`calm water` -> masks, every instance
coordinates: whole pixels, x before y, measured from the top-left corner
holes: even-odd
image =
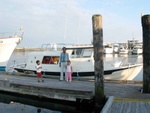
[[[29,98],[19,97],[16,95],[5,94],[0,92],[0,113],[71,113],[71,109],[72,111],[76,111],[76,113],[78,113],[76,106],[72,106],[68,105],[63,106],[64,104],[65,103],[60,104],[51,102],[52,101],[43,101],[35,99],[32,98],[32,99]],[[141,55],[124,55],[120,56],[117,54],[108,54],[104,56],[104,61],[108,61],[112,62],[116,61],[121,60],[121,61],[125,59],[125,57],[127,57],[125,62],[128,63],[134,62],[133,61],[134,59],[140,56]],[[20,62],[21,62],[25,61],[20,59],[24,59],[26,55],[28,55],[29,52],[14,52],[11,57],[9,63],[8,61],[8,65],[7,70],[9,70],[9,66],[14,64],[14,60],[20,60]],[[138,62],[142,62],[142,60],[141,58],[136,61]],[[70,112],[67,112],[67,110],[70,110]],[[91,113],[89,112],[88,112],[86,113]]]

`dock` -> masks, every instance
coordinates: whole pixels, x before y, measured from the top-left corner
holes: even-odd
[[[92,99],[94,94],[93,92],[94,90],[94,83],[90,82],[83,81],[85,82],[77,81],[68,82],[64,81],[59,81],[59,79],[55,79],[45,78],[44,82],[38,82],[36,77],[30,77],[11,75],[2,75],[1,73],[0,78],[0,90],[3,91],[7,91],[9,92],[21,94],[28,95],[43,97],[55,99],[71,101],[76,101],[77,98],[86,99]],[[86,85],[90,83],[92,85],[88,85],[89,87]]]
[[[35,77],[28,76],[12,75],[4,74],[0,74],[0,91],[4,91],[12,93],[16,93],[19,94],[36,96],[41,98],[44,97],[58,100],[75,101],[78,99],[87,99],[89,100],[93,98],[94,94],[94,80],[82,79],[74,78],[72,82],[60,81],[59,82],[59,77],[45,78],[44,77],[45,81],[43,82],[37,82],[37,78]],[[109,108],[107,108],[107,112],[101,112],[103,113],[131,113],[131,111],[137,111],[133,113],[141,113],[139,109],[143,109],[146,111],[142,113],[147,113],[146,110],[148,111],[150,107],[150,94],[147,94],[141,93],[142,86],[142,82],[124,81],[105,81],[104,84],[104,89],[106,97],[110,97],[112,96],[114,97]],[[144,107],[140,108],[142,107],[140,106],[146,106]]]

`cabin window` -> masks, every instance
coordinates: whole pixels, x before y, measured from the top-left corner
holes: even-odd
[[[82,49],[74,49],[71,54],[71,58],[80,58],[81,57]]]
[[[84,58],[91,57],[92,53],[92,50],[91,49],[87,49],[83,51],[82,57]]]
[[[59,56],[44,56],[42,62],[42,64],[58,64],[59,60]]]

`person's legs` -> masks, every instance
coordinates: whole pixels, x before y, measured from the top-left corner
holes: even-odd
[[[40,82],[41,74],[42,73],[38,72],[37,73],[38,82]]]
[[[60,76],[60,80],[63,80],[63,69],[64,71],[63,67],[63,63],[61,63],[61,66],[60,71],[61,69]]]
[[[71,72],[68,73],[68,79],[70,83],[72,81]]]
[[[61,64],[61,71],[60,76],[60,80],[64,80],[63,72],[64,73],[65,71],[65,80],[66,78],[66,74],[65,67],[66,69],[66,64],[67,63],[63,62]]]
[[[69,72],[66,72],[66,80],[68,83],[69,79]]]
[[[63,72],[64,73],[65,71],[65,81],[67,76],[66,73],[66,68],[67,62],[63,62],[62,61],[61,66],[60,79],[60,80],[64,80]]]
[[[72,81],[72,72],[70,72],[70,81]]]
[[[38,75],[38,82],[40,82],[40,79]]]
[[[67,74],[66,70],[67,62],[64,62],[64,68],[65,72],[64,70],[65,76],[65,80],[67,80]]]

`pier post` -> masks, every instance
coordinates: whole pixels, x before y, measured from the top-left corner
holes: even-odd
[[[103,36],[102,21],[102,16],[100,15],[94,15],[92,16],[93,32],[93,38],[94,54],[94,58],[95,62],[94,66],[95,74],[95,107],[99,107],[103,105],[104,103],[104,82],[103,77],[104,73],[103,60]]]
[[[150,15],[145,15],[143,16],[142,17],[142,22],[143,38],[143,93],[150,93]]]

